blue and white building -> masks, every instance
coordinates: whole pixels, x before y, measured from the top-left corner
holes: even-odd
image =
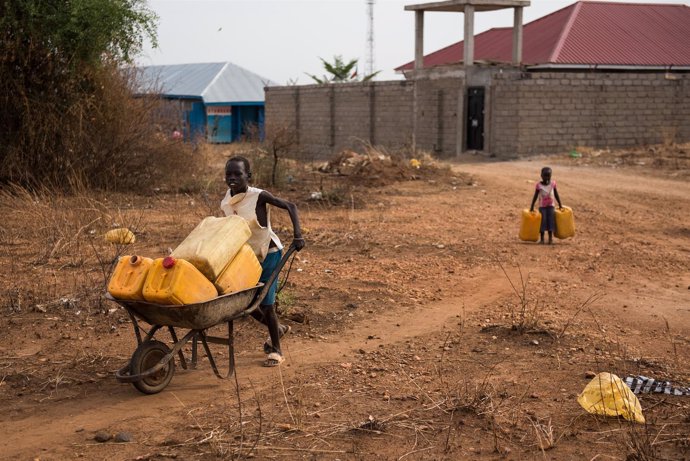
[[[176,110],[179,115],[179,129],[184,135],[184,140],[196,140],[203,139],[212,143],[229,143],[237,140],[255,130],[262,136],[264,127],[264,87],[275,85],[271,81],[230,62],[186,64],[147,66],[138,68],[137,95],[159,95],[168,101]]]

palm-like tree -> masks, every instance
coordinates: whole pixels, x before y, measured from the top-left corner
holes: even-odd
[[[358,59],[353,59],[346,63],[340,55],[335,55],[332,63],[320,58],[326,71],[329,75],[324,75],[320,78],[311,74],[307,74],[315,81],[320,84],[337,83],[352,82],[359,81],[357,65],[358,63]],[[361,81],[368,81],[375,77],[380,71],[361,77]]]

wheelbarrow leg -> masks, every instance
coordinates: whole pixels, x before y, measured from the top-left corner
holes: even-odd
[[[195,335],[192,339],[192,350],[191,367],[192,369],[196,369],[197,365],[197,348],[198,342],[197,335]]]
[[[178,355],[182,368],[186,370],[187,369],[187,365],[186,360],[183,353],[181,349],[178,351]],[[173,327],[168,325],[168,329],[172,339],[175,344],[177,344],[178,340],[177,336]]]
[[[229,320],[228,323],[228,338],[220,338],[207,336],[204,330],[198,330],[198,335],[200,338],[213,371],[216,376],[221,379],[225,379],[231,377],[235,371],[234,346],[233,336],[234,330],[233,320]],[[219,344],[228,345],[228,371],[224,377],[218,369],[208,344],[209,342]]]
[[[133,327],[137,341],[137,344],[140,345],[145,341],[151,340],[155,334],[161,327],[160,325],[153,325],[150,331],[146,332],[139,324],[136,318],[128,308],[127,312],[133,325]],[[145,336],[142,340],[142,330],[147,334]]]
[[[141,345],[142,341],[139,324],[138,323],[135,317],[130,310],[131,309],[126,309],[127,312],[132,322],[135,334],[137,341],[137,345]]]

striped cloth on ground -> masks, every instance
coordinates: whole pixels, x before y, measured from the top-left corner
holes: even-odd
[[[684,396],[690,396],[690,387],[674,386],[669,381],[660,381],[647,377],[639,375],[640,376],[629,376],[625,378],[624,383],[630,388],[634,394],[647,393],[661,393],[669,395]]]

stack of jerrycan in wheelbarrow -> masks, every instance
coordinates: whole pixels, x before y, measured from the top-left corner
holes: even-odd
[[[197,344],[201,341],[214,373],[220,378],[228,378],[234,371],[233,321],[249,314],[258,307],[265,294],[265,290],[275,279],[294,249],[287,251],[268,283],[264,285],[258,282],[261,274],[261,265],[247,242],[251,233],[246,221],[237,215],[223,218],[206,217],[169,256],[153,259],[136,255],[128,255],[120,258],[109,282],[107,298],[125,308],[133,324],[138,345],[128,364],[116,372],[117,381],[132,383],[136,389],[147,394],[158,393],[169,384],[174,373],[176,355],[184,370],[189,366],[181,348],[191,340],[191,368],[197,364]],[[228,371],[225,376],[220,373],[209,348],[208,343],[228,345]],[[228,337],[212,337],[205,330],[224,323],[228,326]],[[166,343],[155,338],[156,333],[167,328],[172,345],[172,350]],[[189,330],[179,340],[177,329]]]

